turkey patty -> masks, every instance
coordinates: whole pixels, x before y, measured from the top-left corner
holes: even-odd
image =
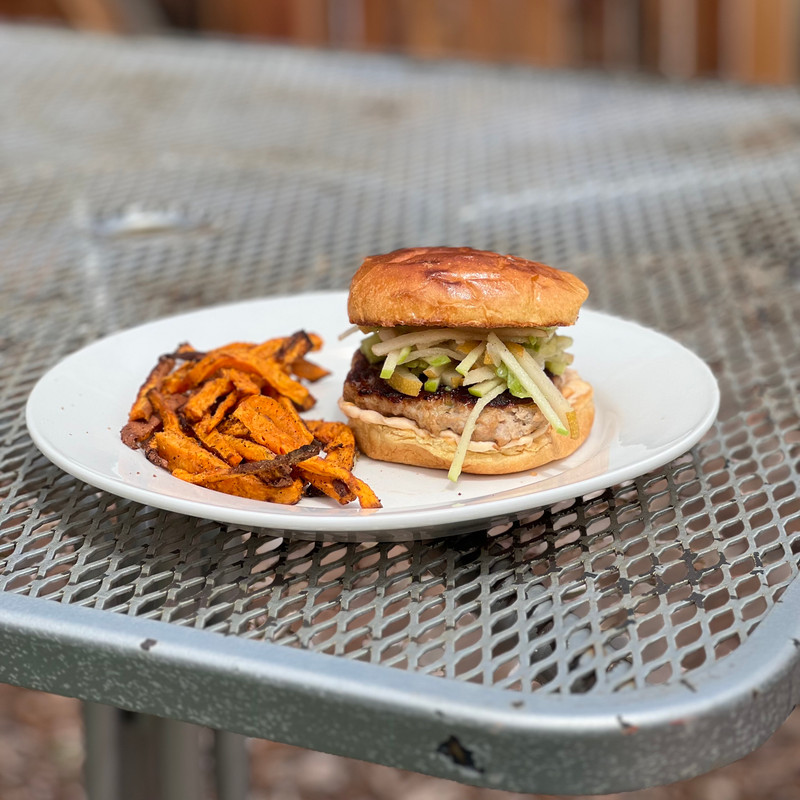
[[[404,417],[414,421],[419,427],[435,435],[449,429],[458,435],[462,433],[468,416],[478,399],[462,387],[451,389],[441,388],[435,392],[421,391],[417,397],[411,397],[395,390],[384,380],[380,378],[380,367],[371,365],[360,351],[355,352],[343,389],[343,399],[365,410],[371,410],[387,417]],[[478,418],[472,441],[495,442],[501,447],[514,440],[533,433],[545,422],[544,416],[530,398],[516,398],[507,392],[503,392],[486,406]]]

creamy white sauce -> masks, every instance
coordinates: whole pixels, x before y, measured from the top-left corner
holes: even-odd
[[[366,423],[385,425],[390,427],[412,431],[421,435],[434,436],[429,432],[419,427],[414,421],[404,417],[386,417],[373,410],[362,409],[351,403],[340,398],[339,407],[348,418],[361,420]],[[474,452],[501,452],[515,448],[528,446],[549,428],[549,423],[545,422],[532,433],[509,442],[501,448],[495,442],[483,441],[470,441],[468,450]],[[438,437],[451,439],[456,443],[461,437],[452,430],[444,430]]]

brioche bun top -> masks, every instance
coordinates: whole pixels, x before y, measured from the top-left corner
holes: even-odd
[[[546,265],[510,255],[504,255],[463,247],[440,247],[402,248],[387,254],[368,256],[352,278],[348,303],[349,320],[356,325],[389,327],[400,326],[488,328],[505,327],[542,327],[572,325],[576,321],[580,307],[588,295],[588,289],[578,277]]]

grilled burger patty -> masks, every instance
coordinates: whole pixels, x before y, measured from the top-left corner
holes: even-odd
[[[451,389],[440,388],[435,392],[421,391],[417,397],[411,397],[395,390],[384,380],[380,378],[380,366],[371,365],[360,351],[355,352],[343,389],[343,399],[363,409],[374,411],[386,417],[404,417],[413,421],[421,428],[437,435],[448,429],[458,435],[462,433],[468,416],[478,399],[462,387]],[[479,417],[471,440],[495,442],[501,447],[516,439],[536,432],[547,421],[531,398],[516,398],[506,391],[489,403]]]

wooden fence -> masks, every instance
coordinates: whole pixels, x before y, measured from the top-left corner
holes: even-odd
[[[794,83],[800,79],[800,0],[0,0],[0,18],[58,20],[81,28],[132,33],[178,30],[259,38],[311,46],[395,52],[422,58],[452,57],[545,66],[644,70],[678,78],[715,76],[745,82],[779,84]]]

